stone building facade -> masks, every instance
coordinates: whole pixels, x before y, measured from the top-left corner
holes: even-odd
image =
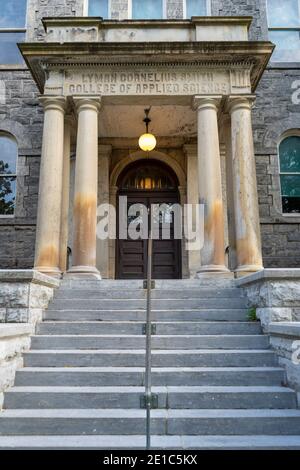
[[[300,267],[300,214],[295,213],[283,214],[282,209],[278,147],[282,137],[295,130],[295,136],[300,128],[300,101],[296,98],[299,85],[299,62],[276,62],[271,59],[262,76],[256,90],[256,101],[252,111],[261,235],[264,267]],[[1,63],[0,68],[1,93],[0,98],[0,133],[10,133],[16,139],[18,146],[16,202],[14,216],[0,215],[0,268],[31,268],[34,264],[40,165],[43,130],[44,112],[38,98],[40,93],[30,71],[24,63],[14,64]],[[85,17],[89,13],[87,0],[28,0],[25,38],[28,43],[38,42],[44,44],[46,32],[41,18]],[[268,28],[266,0],[250,0],[246,2],[241,0],[211,0],[208,4],[207,14],[217,17],[252,16],[253,20],[249,32],[250,41],[268,41]],[[104,137],[102,139],[100,126],[99,166],[109,173],[111,184],[98,194],[98,202],[109,202],[113,189],[114,172],[119,164],[127,158],[129,162],[135,152],[136,140],[132,132],[132,125],[121,130],[130,134],[127,144],[118,140],[118,136],[106,133],[108,126],[102,128]],[[185,133],[178,134],[181,117],[171,123],[168,136],[161,136],[157,151],[170,156],[178,170],[177,174],[188,175],[187,155],[197,143],[195,128],[187,128]],[[115,247],[111,242],[108,246],[98,245],[97,254],[103,264],[102,251],[109,252],[109,258],[101,269],[103,277],[115,277]],[[166,19],[182,19],[186,8],[184,0],[164,0],[164,14]],[[110,0],[110,15],[111,20],[127,20],[130,9],[127,0]],[[189,277],[191,273],[187,252],[182,252],[182,277]],[[76,134],[71,130],[71,181],[75,152]],[[185,198],[188,189],[181,187]],[[99,174],[99,183],[103,174],[102,170]],[[154,111],[153,121],[158,118]]]

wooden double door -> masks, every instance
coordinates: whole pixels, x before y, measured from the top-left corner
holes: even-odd
[[[119,191],[119,196],[127,196],[127,227],[133,222],[135,217],[140,217],[140,225],[146,219],[141,217],[139,213],[135,215],[130,215],[130,207],[134,205],[135,213],[137,205],[142,204],[148,211],[147,222],[150,231],[153,211],[156,215],[156,227],[157,239],[153,239],[153,251],[152,274],[153,279],[176,279],[181,277],[181,239],[175,239],[175,223],[174,214],[171,209],[174,204],[179,204],[179,198],[178,191],[172,190],[168,191],[154,190],[149,191]],[[122,279],[145,279],[147,276],[147,239],[141,238],[134,240],[129,237],[122,239],[117,236],[116,270],[117,278]],[[160,205],[159,215],[154,209],[154,205]],[[166,223],[169,227],[166,233]],[[118,227],[118,235],[121,234]]]

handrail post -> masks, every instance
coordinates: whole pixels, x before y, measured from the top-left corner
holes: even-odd
[[[148,245],[147,268],[147,304],[146,327],[146,344],[145,385],[145,393],[146,415],[146,448],[149,449],[151,448],[151,408],[152,403],[151,380],[151,336],[152,332],[151,323],[151,305],[152,273],[152,245],[153,247],[152,233],[150,232],[148,239]]]

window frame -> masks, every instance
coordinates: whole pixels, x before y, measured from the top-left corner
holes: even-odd
[[[128,0],[128,19],[139,21],[144,21],[139,19],[133,18],[133,11],[132,0]],[[167,0],[162,0],[162,18],[160,19],[167,19]],[[159,21],[159,19],[155,19],[158,21]]]
[[[16,145],[17,152],[16,153],[16,168],[15,173],[8,174],[4,174],[0,173],[0,178],[4,177],[8,177],[15,178],[16,185],[15,190],[15,196],[14,213],[12,214],[1,214],[0,212],[0,219],[5,219],[9,218],[11,219],[16,217],[17,199],[17,193],[18,185],[17,181],[18,173],[18,163],[19,149],[18,142],[15,136],[9,132],[4,130],[0,129],[0,140],[2,136],[10,139],[14,141]]]
[[[83,11],[83,16],[89,16],[89,1],[91,0],[84,0]],[[108,17],[106,18],[103,19],[111,19],[111,0],[107,0],[108,2]]]
[[[281,175],[299,175],[300,177],[300,172],[282,172],[281,169],[280,150],[280,146],[282,142],[286,139],[290,137],[299,137],[300,139],[300,129],[290,129],[282,135],[278,142],[277,147],[278,168],[279,178],[280,197],[281,209],[281,215],[284,217],[288,217],[299,218],[300,216],[300,212],[298,213],[292,213],[283,212],[283,205],[282,200],[283,196],[282,192]]]
[[[26,9],[24,27],[20,28],[21,27],[15,27],[17,28],[12,27],[4,28],[0,27],[0,34],[5,33],[24,33],[25,40],[26,39],[28,16],[29,0],[25,0],[26,2]],[[24,60],[21,62],[13,63],[9,64],[0,62],[0,70],[3,69],[13,68],[12,69],[18,68],[25,69],[27,68]]]
[[[204,16],[211,16],[211,0],[206,0],[206,15]],[[189,19],[191,18],[187,18],[187,0],[183,0],[183,19]]]
[[[266,16],[267,20],[268,34],[270,30],[271,31],[298,31],[299,33],[299,44],[300,42],[300,0],[298,0],[299,21],[299,27],[294,26],[288,27],[290,26],[274,27],[270,26],[269,19],[269,13],[268,4],[269,0],[266,0]],[[275,59],[271,56],[270,62],[272,63],[285,64],[300,63],[300,61],[293,61],[281,60]],[[275,46],[277,47],[276,43]]]
[[[162,0],[162,19],[167,19],[167,0]],[[89,8],[89,0],[84,0],[83,10],[83,14],[84,16],[88,16]],[[128,0],[127,7],[128,5],[128,19],[133,19],[132,14],[133,10],[132,5],[132,0]],[[206,0],[206,16],[211,16],[211,0]],[[187,3],[186,5],[187,0],[183,0],[183,19],[187,19]],[[111,0],[108,0],[108,18],[106,19],[111,19]]]

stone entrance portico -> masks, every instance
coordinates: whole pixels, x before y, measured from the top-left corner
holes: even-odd
[[[44,19],[48,43],[28,43],[21,45],[22,52],[42,93],[41,101],[45,112],[35,261],[35,269],[58,277],[66,271],[67,233],[72,243],[72,265],[67,272],[68,276],[114,277],[114,243],[96,240],[97,201],[115,202],[116,194],[117,169],[123,158],[146,158],[137,151],[137,138],[141,130],[140,111],[147,106],[152,106],[153,126],[157,120],[158,147],[151,157],[162,159],[177,172],[181,202],[203,203],[205,208],[204,245],[200,253],[182,253],[186,261],[185,276],[215,274],[226,275],[230,273],[225,254],[227,245],[234,254],[235,266],[229,267],[239,274],[262,270],[262,260],[251,115],[255,89],[274,47],[268,42],[248,42],[249,18],[219,18],[194,18],[190,21],[140,21],[116,22],[90,18]],[[76,155],[71,224],[68,223],[70,184],[70,152],[73,147]]]

